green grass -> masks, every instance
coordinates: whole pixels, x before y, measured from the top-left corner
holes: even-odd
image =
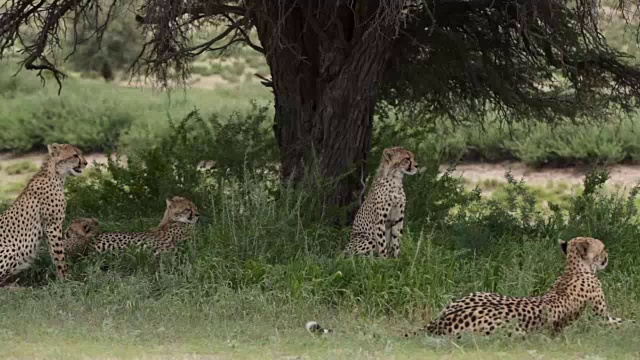
[[[10,67],[1,67],[0,76],[0,151],[38,149],[51,142],[66,142],[75,144],[87,150],[100,150],[120,145],[131,146],[141,146],[152,143],[168,130],[169,118],[180,119],[195,108],[199,109],[204,116],[214,113],[224,117],[234,112],[250,108],[250,100],[254,99],[265,103],[271,99],[268,90],[259,84],[248,83],[240,87],[218,88],[214,90],[190,89],[185,92],[178,88],[170,94],[154,92],[151,88],[128,88],[102,82],[104,81],[73,78],[66,80],[60,97],[52,80],[43,88],[33,72],[24,71],[13,77]]]
[[[235,251],[222,223],[217,218],[214,223],[201,228],[195,240],[176,257],[165,257],[158,265],[144,257],[91,257],[75,260],[71,282],[61,284],[51,280],[42,288],[0,291],[0,342],[11,345],[0,348],[0,357],[81,358],[103,356],[132,358],[144,355],[172,358],[204,356],[280,358],[284,356],[302,356],[312,358],[440,358],[447,355],[453,358],[521,358],[532,354],[552,358],[586,356],[612,358],[633,358],[638,356],[638,328],[633,325],[614,330],[598,325],[597,320],[585,318],[573,325],[560,337],[552,338],[547,334],[536,334],[524,340],[500,338],[464,338],[455,342],[425,337],[404,340],[400,334],[419,325],[421,316],[431,317],[451,298],[475,290],[490,290],[516,295],[538,293],[546,288],[561,268],[562,255],[552,241],[506,244],[493,256],[466,256],[442,246],[435,235],[421,236],[412,232],[404,240],[407,246],[401,259],[392,261],[342,260],[329,256],[303,254],[278,264],[257,255],[235,259],[228,257]],[[640,311],[637,271],[633,270],[634,256],[614,246],[611,252],[611,267],[603,272],[602,278],[612,314],[634,319]],[[312,338],[303,328],[304,322],[314,318],[335,331],[325,338]],[[255,247],[260,245],[236,224],[235,229],[242,232],[238,240]],[[97,267],[107,260],[113,270],[103,274]],[[304,239],[287,236],[286,241],[298,245]],[[118,227],[128,230],[136,229],[123,220]],[[311,229],[302,228],[303,236]],[[220,208],[223,214],[231,209]]]
[[[269,120],[263,110],[221,123],[192,116],[176,125],[154,145],[132,152],[127,169],[112,163],[108,169],[92,171],[67,181],[68,212],[66,221],[82,216],[99,217],[104,231],[133,231],[150,228],[158,223],[167,195],[184,195],[195,201],[203,218],[191,240],[174,253],[155,259],[147,253],[131,251],[70,259],[69,282],[58,283],[45,246],[33,267],[20,275],[20,284],[33,288],[0,291],[0,342],[0,357],[78,358],[112,356],[121,358],[160,357],[280,358],[291,355],[312,358],[488,358],[521,358],[539,354],[547,358],[586,357],[632,358],[638,355],[638,324],[615,329],[606,328],[587,315],[556,339],[543,332],[523,340],[500,337],[464,338],[454,343],[425,337],[405,339],[399,335],[422,325],[452,299],[474,291],[492,291],[515,296],[537,295],[546,291],[563,268],[563,256],[556,241],[580,235],[601,238],[610,252],[610,266],[600,275],[612,315],[635,320],[640,312],[640,273],[636,264],[640,248],[640,219],[633,195],[604,191],[605,174],[597,172],[588,176],[581,191],[569,197],[564,208],[545,213],[536,207],[534,191],[508,177],[508,184],[487,183],[505,193],[500,200],[486,199],[468,190],[462,182],[438,171],[438,162],[426,148],[417,147],[416,154],[426,171],[406,179],[404,188],[409,195],[401,258],[392,260],[344,259],[340,254],[348,238],[348,231],[331,225],[314,205],[315,190],[297,191],[279,188],[276,169],[271,168],[274,147],[257,128]],[[333,329],[334,335],[313,339],[303,327],[311,319]],[[203,153],[217,163],[210,172],[199,171],[195,160]],[[202,127],[215,129],[210,133],[202,133]],[[240,148],[257,150],[247,154]]]
[[[6,166],[4,170],[8,175],[15,175],[28,174],[36,172],[38,168],[32,161],[26,160],[22,160],[17,162],[12,163]]]
[[[562,337],[553,339],[543,335],[535,335],[525,340],[494,339],[480,338],[451,342],[429,338],[402,339],[397,333],[404,324],[388,318],[365,319],[349,314],[335,314],[328,318],[336,333],[320,338],[313,338],[303,328],[306,310],[331,314],[331,309],[321,308],[307,309],[299,306],[276,304],[260,295],[247,293],[217,294],[196,304],[180,302],[179,307],[195,306],[201,315],[177,311],[175,307],[162,307],[173,304],[163,301],[142,301],[129,308],[103,304],[83,304],[71,296],[65,297],[69,302],[69,306],[60,306],[59,300],[47,301],[49,297],[57,298],[57,289],[48,288],[49,295],[44,298],[29,290],[19,295],[13,294],[10,300],[25,303],[14,310],[29,313],[20,324],[9,322],[12,330],[0,335],[4,345],[0,350],[0,357],[80,359],[101,357],[124,358],[198,359],[237,358],[247,359],[256,358],[369,359],[373,358],[486,359],[504,358],[515,359],[542,357],[560,359],[573,358],[594,359],[601,358],[632,359],[638,356],[637,328],[625,328],[613,331],[581,322],[567,331]],[[48,307],[60,313],[36,319]],[[222,310],[234,308],[239,314],[235,316]],[[41,309],[31,316],[32,308]],[[38,321],[40,326],[32,327]],[[3,326],[8,321],[0,321]]]

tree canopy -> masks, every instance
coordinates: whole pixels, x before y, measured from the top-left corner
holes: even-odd
[[[507,121],[520,120],[552,121],[560,119],[599,118],[615,110],[634,111],[640,94],[640,69],[628,62],[628,56],[608,45],[602,31],[602,24],[616,17],[630,25],[637,24],[636,3],[630,4],[623,1],[607,6],[592,0],[565,1],[551,0],[423,0],[411,6],[394,48],[394,55],[382,86],[382,96],[392,104],[413,107],[414,114],[436,116],[447,115],[457,120],[472,119],[489,113]]]

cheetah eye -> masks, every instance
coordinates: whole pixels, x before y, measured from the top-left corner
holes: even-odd
[[[79,158],[79,156],[77,153],[75,154],[74,155],[75,158]]]

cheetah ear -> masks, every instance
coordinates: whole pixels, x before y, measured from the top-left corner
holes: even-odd
[[[383,150],[383,155],[386,161],[390,161],[392,157],[393,153],[393,150],[391,148],[387,148]]]
[[[585,242],[579,242],[574,245],[576,251],[580,256],[581,258],[586,259],[589,246],[589,243]]]
[[[166,198],[166,205],[167,207],[171,206],[172,202],[173,204],[173,199],[171,198]]]
[[[56,143],[52,144],[47,145],[47,147],[49,155],[54,156],[58,155],[60,148],[61,145]]]
[[[560,246],[561,249],[564,254],[567,255],[567,245],[568,245],[567,241],[562,240],[562,241],[559,242]]]

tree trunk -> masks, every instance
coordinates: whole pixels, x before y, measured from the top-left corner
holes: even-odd
[[[371,144],[373,114],[376,102],[376,88],[390,54],[391,45],[396,29],[395,18],[400,18],[400,12],[380,6],[380,1],[306,1],[289,4],[284,0],[263,9],[255,19],[260,40],[264,48],[271,71],[275,101],[274,131],[280,151],[282,181],[300,183],[309,175],[318,175],[325,179],[331,179],[334,186],[324,199],[325,205],[341,207],[351,205],[363,189],[366,177],[366,163]]]

